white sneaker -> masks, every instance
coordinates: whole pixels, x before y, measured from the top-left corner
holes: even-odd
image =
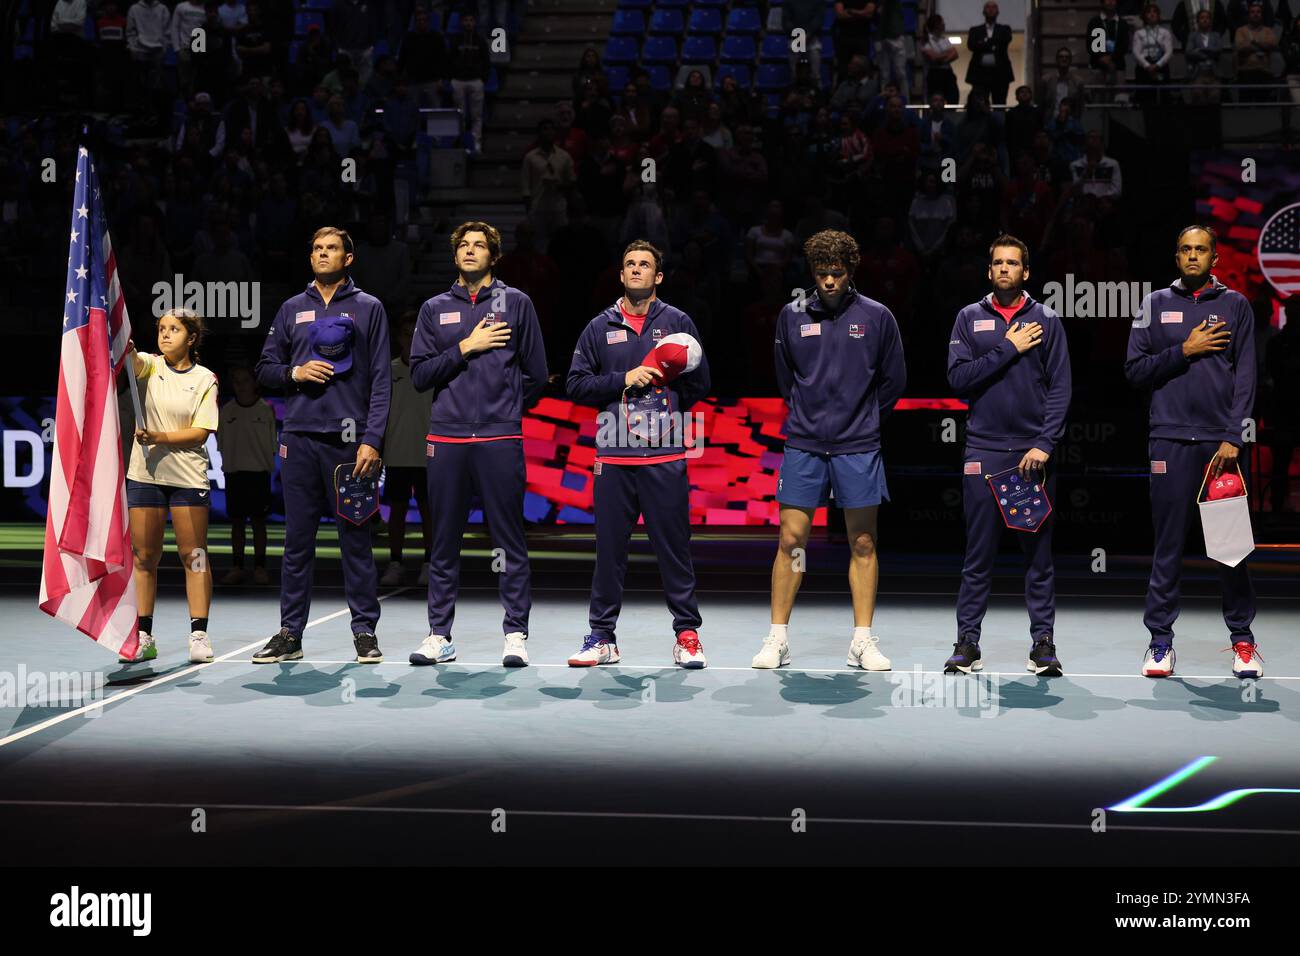
[[[759,653],[752,658],[751,667],[759,669],[772,669],[788,665],[790,661],[790,657],[788,643],[781,637],[774,635],[769,635],[764,640]]]
[[[380,579],[379,584],[384,587],[395,587],[399,586],[403,583],[404,573],[402,565],[397,562],[390,562]]]
[[[526,636],[521,632],[514,632],[506,635],[503,654],[503,667],[522,667],[528,665],[529,659],[526,644]]]
[[[429,579],[429,562],[422,562],[419,572],[417,582],[418,585],[427,587]]]
[[[1167,677],[1174,673],[1175,654],[1171,645],[1156,645],[1148,647],[1144,660],[1141,672],[1143,676],[1152,677]]]
[[[581,650],[568,658],[568,666],[579,667],[587,667],[620,662],[620,656],[616,643],[590,634],[585,639]]]
[[[191,663],[208,663],[214,661],[214,653],[207,632],[195,630],[191,634],[189,640],[189,659]]]
[[[409,662],[414,665],[428,665],[453,661],[456,657],[456,649],[454,643],[445,637],[437,635],[430,634],[424,640],[418,649],[409,656]]]
[[[119,663],[133,663],[147,661],[156,659],[157,655],[156,645],[153,637],[142,631],[138,631],[138,649],[135,657],[119,656]]]
[[[878,649],[879,638],[875,635],[863,638],[856,638],[852,640],[847,658],[847,665],[870,671],[887,671],[891,669],[891,662]]]
[[[673,650],[673,662],[679,666],[689,669],[699,669],[708,666],[697,632],[693,630],[685,630],[678,633]]]
[[[1235,677],[1242,678],[1259,678],[1263,676],[1263,665],[1262,660],[1256,647],[1253,643],[1245,641],[1238,641],[1232,644],[1233,659],[1232,670]]]

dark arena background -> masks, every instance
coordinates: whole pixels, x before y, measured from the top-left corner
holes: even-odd
[[[1182,892],[1160,917],[1268,917],[1261,904],[1190,905],[1187,890],[1237,890],[1239,869],[1294,865],[1300,850],[1300,241],[1300,14],[1295,0],[1211,0],[1208,30],[1197,30],[1192,0],[1105,0],[585,0],[160,2],[156,0],[0,1],[0,323],[6,355],[0,380],[0,859],[65,889],[95,867],[844,865],[1109,868],[1084,911],[1099,925],[1156,910],[1117,902],[1119,892]],[[307,252],[319,226],[344,226],[356,242],[351,280],[382,302],[399,364],[404,323],[458,279],[448,236],[462,221],[487,220],[504,238],[493,276],[531,297],[544,342],[550,381],[522,424],[533,601],[529,667],[501,667],[495,551],[477,499],[463,540],[456,662],[417,669],[406,661],[428,632],[419,509],[409,500],[400,557],[386,500],[370,527],[379,575],[381,665],[355,663],[334,522],[320,528],[303,660],[258,666],[249,657],[277,631],[286,502],[278,457],[271,480],[266,576],[236,578],[222,446],[209,437],[213,663],[189,663],[184,578],[169,522],[155,614],[158,659],[133,665],[38,608],[48,518],[77,158],[91,156],[133,340],[157,353],[156,319],[195,294],[206,324],[201,361],[216,374],[222,408],[259,355],[279,306],[313,279]],[[1184,561],[1175,675],[1142,677],[1144,601],[1153,561],[1147,395],[1125,380],[1125,348],[1145,295],[1176,280],[1175,241],[1191,223],[1216,230],[1218,280],[1250,303],[1257,389],[1244,449],[1263,678],[1234,677],[1217,571],[1193,522]],[[700,453],[688,460],[690,519],[707,669],[677,669],[658,562],[642,527],[631,538],[617,664],[580,670],[565,663],[589,629],[597,411],[565,393],[578,334],[621,294],[621,253],[636,238],[664,251],[659,297],[692,317],[711,371]],[[777,315],[812,281],[803,243],[822,229],[848,231],[862,249],[853,286],[895,315],[908,368],[905,393],[880,430],[890,498],[879,510],[879,595],[873,626],[893,670],[870,673],[845,666],[852,625],[844,512],[818,509],[790,630],[790,667],[750,669],[767,630],[786,415],[772,360]],[[1074,385],[1064,436],[1053,453],[1059,678],[1030,674],[1021,553],[1008,531],[996,565],[980,673],[944,677],[963,562],[962,452],[967,405],[947,383],[948,342],[957,311],[989,293],[989,246],[1003,232],[1029,245],[1027,292],[1062,317]],[[124,373],[118,389],[123,451],[129,456],[135,419]],[[1140,867],[1181,867],[1186,879],[1135,877]],[[266,387],[260,392],[282,427],[285,395]]]

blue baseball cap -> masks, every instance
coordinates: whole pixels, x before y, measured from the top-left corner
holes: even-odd
[[[310,334],[311,354],[313,358],[330,363],[336,374],[346,373],[353,365],[352,348],[355,335],[355,324],[351,318],[340,316],[325,316],[311,324]]]

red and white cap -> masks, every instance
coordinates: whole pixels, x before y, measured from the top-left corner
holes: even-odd
[[[1245,495],[1245,490],[1239,477],[1236,472],[1225,472],[1217,478],[1213,479],[1210,483],[1207,494],[1207,500],[1217,500]]]
[[[660,370],[664,378],[656,380],[656,384],[665,384],[671,382],[680,375],[694,371],[699,366],[702,356],[702,349],[697,339],[688,333],[680,332],[665,336],[645,358],[641,364]]]

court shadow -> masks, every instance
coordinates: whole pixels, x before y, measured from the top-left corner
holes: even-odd
[[[154,680],[177,672],[192,666],[189,661],[168,667],[156,668],[151,665],[123,665],[118,671],[105,674],[105,686],[109,688],[124,688],[148,683]]]
[[[1197,686],[1182,678],[1170,677],[1157,680],[1151,700],[1130,700],[1129,705],[1143,710],[1185,713],[1195,719],[1209,721],[1236,720],[1247,714],[1273,714],[1281,712],[1281,704],[1277,697],[1277,685],[1260,684],[1256,682],[1226,680],[1204,686]]]
[[[1067,678],[1030,677],[1022,680],[1001,680],[996,685],[999,711],[1041,710],[1056,718],[1068,720],[1093,720],[1102,713],[1122,710],[1126,706],[1125,701],[1095,694],[1086,687]]]
[[[518,688],[505,683],[506,669],[478,670],[474,671],[434,668],[437,686],[421,691],[420,696],[434,701],[455,700],[487,700],[511,693]]]
[[[802,672],[777,671],[775,686],[770,675],[759,673],[743,684],[720,688],[711,698],[740,708],[730,712],[734,715],[768,717],[795,713],[797,704],[825,708],[822,715],[837,718],[869,718],[885,716],[885,712],[880,705],[868,702],[874,693],[859,674],[814,675]]]

